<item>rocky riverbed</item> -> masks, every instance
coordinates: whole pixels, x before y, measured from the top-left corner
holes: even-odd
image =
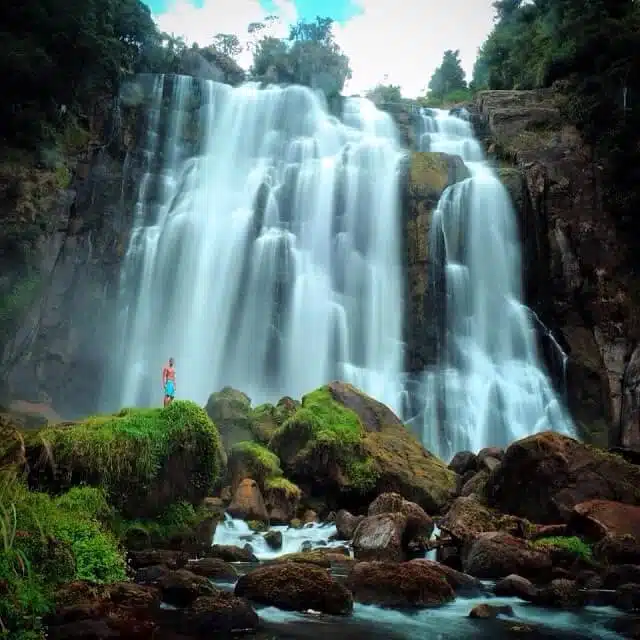
[[[129,410],[76,423],[48,425],[38,432],[7,428],[2,460],[27,481],[14,489],[14,552],[2,556],[4,601],[23,608],[20,619],[0,608],[0,618],[41,629],[52,640],[126,638],[180,640],[251,635],[267,640],[332,636],[339,638],[484,638],[509,637],[596,639],[640,637],[640,469],[628,451],[609,452],[554,433],[540,433],[512,443],[508,448],[459,453],[447,464],[428,453],[389,409],[347,384],[335,382],[304,397],[301,402],[285,398],[276,405],[254,407],[242,393],[229,389],[213,394],[205,410],[187,402],[176,402],[167,409]],[[19,573],[21,557],[30,560],[32,573]],[[37,511],[37,526],[29,514]]]

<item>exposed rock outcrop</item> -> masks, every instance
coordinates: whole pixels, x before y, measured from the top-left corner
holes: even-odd
[[[525,278],[528,301],[552,331],[568,356],[566,372],[567,400],[582,437],[599,444],[640,446],[640,352],[637,346],[640,328],[637,318],[639,279],[628,266],[633,243],[618,229],[602,198],[602,166],[595,162],[576,130],[563,119],[560,109],[561,94],[553,90],[530,91],[483,91],[476,98],[476,130],[486,140],[489,151],[503,166],[499,172],[511,193],[519,213],[524,252]],[[542,336],[542,349],[560,384],[564,384],[562,366],[547,335]]]

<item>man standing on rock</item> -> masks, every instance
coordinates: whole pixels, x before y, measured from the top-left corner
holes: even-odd
[[[175,376],[174,359],[169,357],[168,365],[163,368],[162,377],[164,396],[164,407],[168,406],[173,400],[175,396],[176,383],[175,382]]]

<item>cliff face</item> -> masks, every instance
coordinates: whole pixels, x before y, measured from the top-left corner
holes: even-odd
[[[95,111],[88,119],[87,136],[82,145],[64,158],[64,169],[69,172],[67,184],[48,183],[40,188],[40,198],[35,200],[31,189],[24,193],[24,185],[39,180],[47,173],[34,158],[23,158],[23,166],[27,174],[16,176],[23,192],[17,199],[5,191],[1,206],[5,220],[14,215],[14,235],[32,238],[23,261],[5,256],[4,270],[11,281],[8,286],[15,293],[33,289],[31,298],[22,296],[22,308],[15,308],[17,326],[4,342],[1,365],[5,396],[34,404],[34,411],[41,411],[40,405],[51,405],[63,415],[75,415],[95,411],[105,353],[110,348],[105,337],[110,318],[108,300],[118,277],[119,262],[125,245],[130,209],[123,188],[123,168],[128,138],[131,134],[132,122],[122,115],[115,102],[110,100],[97,100]],[[33,215],[16,215],[17,211],[28,211],[31,206],[35,210]],[[43,225],[36,224],[38,218],[45,220]]]
[[[485,140],[489,151],[502,165],[502,177],[512,193],[518,209],[523,240],[526,289],[529,303],[553,332],[568,356],[566,378],[569,407],[584,436],[590,440],[604,444],[640,445],[640,351],[638,344],[640,325],[637,314],[640,281],[630,267],[631,239],[621,234],[602,200],[602,168],[592,162],[589,151],[576,131],[564,123],[559,112],[559,97],[550,90],[536,91],[488,91],[478,94],[475,105],[476,129]]]

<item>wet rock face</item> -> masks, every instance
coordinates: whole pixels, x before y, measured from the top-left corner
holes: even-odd
[[[575,130],[562,119],[558,106],[558,94],[551,90],[530,91],[484,91],[477,95],[474,111],[476,130],[485,140],[490,153],[504,166],[499,172],[511,194],[518,213],[522,239],[525,288],[528,303],[534,308],[568,355],[566,373],[550,345],[542,341],[541,348],[550,370],[560,385],[566,376],[568,404],[582,437],[593,443],[630,446],[640,444],[640,400],[638,340],[640,328],[637,318],[639,279],[629,266],[637,250],[637,240],[620,231],[602,199],[602,167],[592,162],[590,153]]]
[[[409,157],[404,168],[400,192],[404,218],[403,258],[406,265],[406,304],[405,308],[406,370],[413,373],[421,373],[426,366],[437,362],[438,304],[429,280],[432,273],[432,267],[429,246],[429,231],[432,214],[444,189],[467,176],[466,169],[459,157],[436,153],[414,151]]]

